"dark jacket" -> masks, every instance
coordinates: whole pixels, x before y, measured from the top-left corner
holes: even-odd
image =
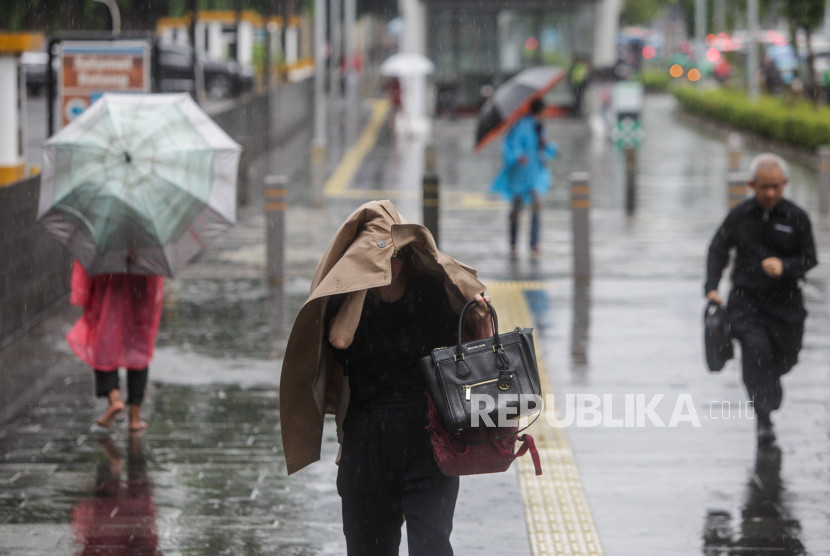
[[[728,265],[730,249],[735,248],[736,252],[732,275],[733,288],[746,289],[763,296],[776,296],[797,290],[807,271],[817,264],[816,251],[809,218],[806,212],[788,200],[783,199],[766,213],[753,197],[741,203],[731,210],[715,234],[709,247],[705,291],[717,290],[723,269]],[[768,257],[780,258],[783,265],[782,276],[770,277],[764,272],[761,262]]]

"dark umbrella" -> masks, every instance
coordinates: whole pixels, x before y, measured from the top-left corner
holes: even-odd
[[[480,150],[527,112],[530,104],[534,100],[543,96],[565,77],[565,72],[562,68],[553,66],[539,66],[525,69],[499,87],[492,96],[482,107],[479,111],[475,150]]]

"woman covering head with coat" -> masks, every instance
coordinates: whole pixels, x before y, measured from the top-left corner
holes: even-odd
[[[465,301],[474,297],[480,304],[465,324],[468,338],[492,336],[492,323],[482,293],[486,287],[476,279],[474,271],[440,252],[426,227],[405,223],[389,200],[364,204],[345,221],[326,250],[312,282],[312,292],[293,326],[284,359],[280,389],[280,406],[283,443],[289,474],[318,459],[324,412],[337,412],[338,438],[341,443],[337,484],[342,503],[344,529],[349,555],[397,555],[405,519],[410,555],[452,555],[449,539],[458,488],[458,477],[443,476],[435,463],[428,434],[426,386],[415,362],[434,348],[456,342],[458,314]]]

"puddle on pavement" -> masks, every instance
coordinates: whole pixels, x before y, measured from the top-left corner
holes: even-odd
[[[706,514],[703,537],[703,555],[708,556],[757,553],[779,553],[793,555],[805,554],[806,550],[800,539],[801,527],[799,521],[791,517],[787,501],[786,485],[781,481],[782,450],[774,445],[758,446],[755,465],[747,478],[745,495],[741,507],[733,511],[721,509],[709,509]]]
[[[150,370],[151,387],[143,408],[151,429],[131,439],[122,420],[111,435],[88,429],[104,402],[92,400],[92,375],[75,377],[45,393],[49,409],[33,407],[26,411],[0,435],[0,552],[43,554],[70,551],[99,549],[115,542],[142,553],[239,554],[339,554],[344,551],[335,483],[334,455],[337,449],[332,426],[327,428],[321,462],[294,476],[286,477],[279,432],[278,375],[281,355],[278,325],[287,332],[307,293],[285,293],[280,299],[260,280],[181,280],[169,289],[154,362]],[[284,319],[275,323],[274,308],[281,308]],[[44,528],[54,534],[40,536]]]
[[[307,297],[307,290],[296,291],[284,291],[278,288],[269,288],[262,279],[242,279],[232,280],[217,278],[177,280],[168,286],[165,293],[164,311],[156,343],[157,347],[175,346],[210,357],[225,358],[231,357],[240,358],[271,359],[276,354],[280,354],[294,317]]]
[[[286,477],[279,436],[278,395],[276,388],[209,385],[154,384],[147,407],[151,428],[141,436],[126,435],[123,422],[112,435],[88,433],[87,425],[96,414],[92,405],[80,408],[77,419],[62,431],[56,421],[37,428],[23,418],[0,441],[4,460],[0,480],[5,485],[0,496],[0,547],[14,549],[16,540],[7,537],[5,525],[71,524],[73,546],[93,549],[114,542],[146,550],[154,548],[166,553],[231,554],[339,554],[341,541],[339,505],[330,501],[336,498],[333,459],[335,439],[327,436],[323,461],[299,476]],[[49,546],[42,546],[42,553],[48,553]]]

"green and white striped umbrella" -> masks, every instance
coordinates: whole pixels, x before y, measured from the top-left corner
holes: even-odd
[[[185,94],[105,94],[78,118],[44,143],[38,221],[76,257],[90,274],[123,273],[171,276],[215,237],[235,223],[237,174],[241,148]]]

